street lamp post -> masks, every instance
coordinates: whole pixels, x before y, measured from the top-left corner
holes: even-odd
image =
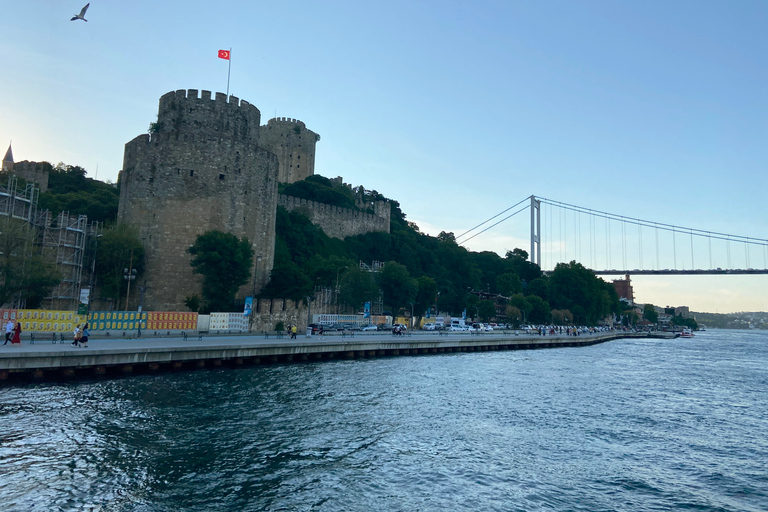
[[[414,327],[414,304],[413,302],[409,302],[410,306],[411,306],[410,329],[413,329]]]
[[[128,310],[128,305],[130,290],[131,281],[135,280],[137,272],[132,266],[133,253],[134,251],[132,247],[130,259],[129,268],[124,268],[124,279],[128,282],[126,298],[125,309],[126,313]]]
[[[138,326],[137,337],[141,337],[141,321],[143,306],[143,301],[145,292],[148,287],[146,285],[146,279],[144,282],[144,286],[139,286],[140,292],[141,292],[140,299],[140,304],[138,310]]]

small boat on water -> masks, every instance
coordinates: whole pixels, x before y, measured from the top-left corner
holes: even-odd
[[[692,338],[695,336],[694,335],[691,329],[687,328],[686,328],[684,329],[683,329],[680,335],[681,338]]]

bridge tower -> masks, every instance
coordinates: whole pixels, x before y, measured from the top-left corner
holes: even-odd
[[[537,200],[535,196],[531,194],[531,207],[530,205],[531,215],[530,249],[530,261],[535,264],[541,267],[541,261],[540,232],[541,228],[540,215],[540,209],[541,201]]]

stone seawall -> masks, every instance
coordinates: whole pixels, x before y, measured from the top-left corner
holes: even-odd
[[[118,377],[132,374],[220,367],[224,366],[237,367],[265,364],[284,364],[326,360],[494,351],[588,346],[623,338],[649,336],[644,333],[605,333],[575,337],[563,336],[520,336],[510,333],[477,336],[464,333],[455,333],[442,335],[433,333],[399,337],[386,333],[360,334],[353,336],[300,336],[295,340],[276,336],[274,332],[267,335],[216,336],[110,341],[102,339],[91,339],[89,348],[77,349],[68,344],[43,344],[15,346],[0,353],[0,384],[26,383],[30,380],[69,380],[77,378]]]

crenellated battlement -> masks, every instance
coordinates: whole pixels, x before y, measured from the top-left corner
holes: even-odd
[[[389,232],[391,209],[390,203],[385,201],[376,202],[374,214],[356,210],[316,202],[291,196],[280,194],[278,198],[278,205],[289,211],[301,209],[305,212],[312,223],[320,226],[328,236],[342,239],[346,237],[371,232]]]
[[[296,125],[303,129],[307,129],[305,123],[299,120],[290,118],[282,117],[278,117],[267,120],[267,126],[286,125]]]
[[[234,96],[227,97],[224,93],[217,93],[212,97],[212,91],[192,89],[182,90],[165,93],[159,101],[157,122],[153,126],[153,133],[184,132],[206,134],[223,138],[238,139],[251,144],[258,144],[260,122],[260,111],[253,105]]]

